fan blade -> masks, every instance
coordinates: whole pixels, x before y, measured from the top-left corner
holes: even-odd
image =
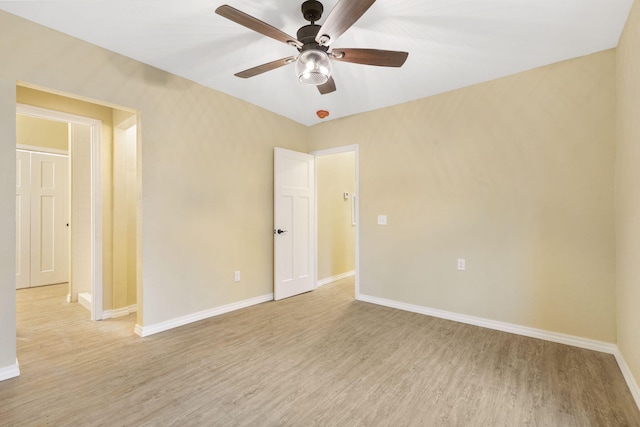
[[[336,40],[360,18],[376,0],[340,0],[331,11],[324,23],[321,27],[316,37],[316,42],[324,46],[328,46]]]
[[[287,44],[297,47],[302,47],[302,43],[297,40],[293,37],[266,23],[228,5],[222,5],[215,10],[216,13],[230,20],[257,32],[264,35]]]
[[[408,52],[406,52],[372,49],[362,49],[358,48],[348,49],[335,48],[330,54],[331,58],[338,61],[369,65],[392,67],[401,67],[405,62],[408,56]]]
[[[336,87],[335,82],[332,76],[330,76],[328,81],[322,85],[318,85],[317,87],[319,91],[322,95],[330,93],[336,91]]]
[[[290,57],[284,58],[254,67],[235,74],[234,75],[241,78],[249,78],[278,68],[295,62],[296,58],[292,56]]]

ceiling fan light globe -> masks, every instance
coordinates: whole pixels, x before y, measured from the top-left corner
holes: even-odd
[[[326,52],[319,49],[308,49],[301,53],[296,63],[296,73],[300,82],[305,84],[316,85],[321,85],[327,82],[331,74],[331,62]]]

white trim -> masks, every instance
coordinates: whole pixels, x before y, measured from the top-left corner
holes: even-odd
[[[640,408],[640,387],[632,374],[630,369],[620,351],[616,346],[616,351],[614,355],[625,380],[634,399],[639,410]]]
[[[356,225],[356,206],[357,202],[356,200],[357,194],[353,194],[351,197],[351,225],[354,226]]]
[[[22,144],[16,144],[16,149],[24,151],[44,153],[64,156],[68,156],[68,150],[64,150],[46,147],[44,147]]]
[[[19,366],[17,359],[16,358],[16,363],[13,365],[8,366],[1,368],[0,369],[0,381],[2,381],[13,378],[17,377],[20,375],[20,371]]]
[[[21,103],[16,103],[16,114],[17,114],[66,123],[75,123],[91,125],[91,122],[99,121],[99,120],[83,116],[61,112],[61,111],[54,110]]]
[[[136,325],[134,331],[138,336],[145,337],[198,321],[213,317],[230,312],[248,307],[273,300],[273,293],[245,300],[214,308],[194,313],[152,325],[146,326]]]
[[[116,318],[128,315],[137,311],[137,306],[138,305],[134,304],[127,307],[119,308],[120,309],[104,310],[103,313],[103,319]]]
[[[337,281],[343,279],[355,276],[355,270],[351,271],[340,274],[320,280],[318,280],[316,286],[318,287],[326,285]]]
[[[82,306],[91,312],[92,308],[92,296],[90,293],[86,292],[80,292],[82,293],[78,293],[78,295],[77,302]]]
[[[359,300],[375,304],[430,316],[486,328],[544,340],[572,346],[597,351],[614,355],[618,349],[615,344],[553,332],[497,321],[430,308],[385,299],[364,295],[360,295]]]
[[[134,333],[137,335],[141,337],[147,336],[149,335],[143,335],[143,327],[138,324],[136,324],[134,328]]]
[[[136,125],[137,125],[137,114],[133,112],[131,112],[131,116],[120,123],[116,126],[115,127],[122,130],[127,130],[132,127]]]
[[[102,122],[96,119],[29,105],[16,103],[16,114],[63,122],[84,125],[91,127],[91,167],[92,181],[91,185],[92,209],[91,215],[92,219],[92,289],[93,301],[91,315],[91,320],[101,320],[103,315],[102,310],[102,291],[103,287],[102,280],[102,209],[101,186],[101,162],[100,158],[101,148],[101,132]]]
[[[359,209],[360,197],[354,197],[354,212],[352,216],[355,221],[355,288],[355,297],[359,300],[360,294],[360,232]],[[355,195],[359,196],[360,175],[359,170],[359,144],[354,144],[345,146],[314,151],[310,153],[316,157],[347,152],[355,152]],[[315,233],[316,245],[318,241],[317,236],[318,227],[317,222],[318,217],[317,212],[318,205],[317,200],[317,176],[316,178],[316,187],[315,191],[316,201],[316,216]],[[317,270],[318,263],[317,260],[318,252],[316,249],[316,270],[314,273],[318,287],[320,282],[317,279],[318,275]],[[316,172],[317,175],[317,167]]]
[[[350,145],[320,150],[309,152],[313,155],[317,157],[319,156],[323,156],[337,154],[354,151],[357,152],[359,147],[358,143]]]
[[[91,313],[92,320],[102,320],[103,312],[103,286],[102,281],[103,275],[102,252],[103,254],[102,231],[102,206],[101,177],[101,121],[95,121],[91,126],[91,138],[92,144],[91,149],[92,171],[92,221],[93,225],[92,242],[93,258],[92,262],[93,268],[93,278],[92,293],[93,303]]]

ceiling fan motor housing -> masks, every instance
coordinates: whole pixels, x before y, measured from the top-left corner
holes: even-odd
[[[302,4],[301,9],[304,19],[311,22],[312,24],[316,22],[321,18],[323,10],[323,5],[319,1],[315,0],[307,0]]]
[[[320,49],[326,52],[329,47],[323,46],[316,42],[316,37],[321,27],[315,24],[311,24],[302,27],[298,30],[297,35],[297,39],[304,45],[298,50],[302,51],[310,49]]]

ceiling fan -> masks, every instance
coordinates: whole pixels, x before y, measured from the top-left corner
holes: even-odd
[[[320,94],[327,94],[336,91],[335,81],[331,75],[331,60],[369,65],[392,67],[402,67],[408,56],[408,52],[357,48],[334,48],[330,49],[330,45],[355,23],[369,8],[376,0],[339,0],[326,19],[322,26],[316,24],[323,12],[323,5],[317,0],[308,0],[301,4],[302,17],[311,23],[299,29],[295,38],[268,24],[228,5],[219,6],[215,12],[226,18],[250,29],[296,48],[300,55],[286,57],[245,70],[235,74],[236,77],[249,78],[296,62],[296,73],[300,82],[317,86]]]

